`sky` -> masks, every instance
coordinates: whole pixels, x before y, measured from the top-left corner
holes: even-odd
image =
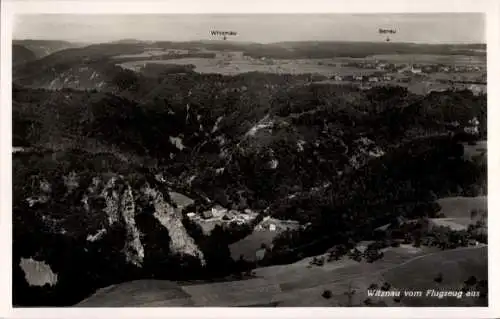
[[[485,15],[478,13],[447,13],[377,14],[346,14],[190,14],[90,15],[68,14],[40,14],[15,16],[13,39],[39,39],[62,40],[82,42],[105,42],[132,38],[140,40],[185,41],[215,39],[210,34],[210,30],[231,31],[238,33],[229,40],[238,41],[267,43],[285,41],[385,41],[386,36],[378,33],[379,28],[394,28],[398,33],[390,35],[392,42],[436,43],[486,43]]]

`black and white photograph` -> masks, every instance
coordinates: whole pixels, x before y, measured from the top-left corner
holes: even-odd
[[[333,13],[214,13],[96,14],[76,13],[17,14],[13,18],[11,52],[12,152],[12,308],[55,307],[485,307],[492,303],[488,293],[488,216],[487,33],[485,12]]]

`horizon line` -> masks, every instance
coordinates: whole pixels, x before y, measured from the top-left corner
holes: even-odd
[[[73,43],[78,43],[91,45],[102,44],[110,44],[123,41],[133,41],[146,43],[150,42],[155,43],[160,42],[183,43],[208,42],[230,43],[243,44],[254,44],[269,45],[285,43],[306,43],[310,42],[319,43],[384,43],[389,45],[392,44],[406,44],[429,45],[487,45],[487,42],[422,42],[400,41],[393,41],[387,42],[383,40],[377,41],[367,41],[345,40],[287,40],[271,42],[262,42],[239,40],[206,39],[186,40],[181,41],[177,40],[158,39],[152,40],[142,40],[134,38],[124,38],[115,40],[97,41],[74,40],[58,39],[48,39],[26,38],[12,38],[12,42],[17,41],[57,41]]]

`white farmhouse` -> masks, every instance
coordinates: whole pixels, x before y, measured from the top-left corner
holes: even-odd
[[[412,65],[411,72],[414,74],[418,74],[422,73],[422,70],[419,68],[414,68]]]
[[[228,211],[227,209],[218,205],[217,205],[213,207],[212,206],[211,212],[214,217],[221,217],[225,215]]]

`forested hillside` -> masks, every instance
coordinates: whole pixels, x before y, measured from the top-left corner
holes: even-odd
[[[451,90],[418,96],[401,87],[379,87],[363,90],[350,85],[314,83],[311,74],[283,75],[251,72],[234,76],[195,73],[190,66],[150,70],[142,73],[125,70],[108,61],[117,54],[142,52],[144,44],[111,43],[64,50],[14,67],[13,110],[13,170],[14,304],[19,305],[69,305],[78,302],[99,288],[124,281],[145,278],[184,280],[221,278],[256,266],[232,260],[228,246],[251,233],[253,225],[238,227],[217,227],[208,235],[187,217],[188,212],[199,212],[216,204],[239,213],[250,210],[259,214],[298,222],[302,227],[281,233],[262,262],[268,265],[290,263],[305,257],[323,253],[333,246],[344,245],[350,248],[360,241],[375,238],[374,229],[399,219],[435,218],[440,207],[435,200],[448,196],[474,196],[486,194],[486,161],[466,159],[463,146],[487,138],[486,96],[464,91]],[[57,285],[36,287],[28,285],[20,265],[27,258],[44,259],[58,275]],[[177,207],[170,194],[177,191],[192,198],[195,203],[188,207]],[[477,119],[479,131],[471,134],[468,127]],[[312,50],[305,48],[297,54],[310,55]],[[255,54],[249,45],[247,54]]]

